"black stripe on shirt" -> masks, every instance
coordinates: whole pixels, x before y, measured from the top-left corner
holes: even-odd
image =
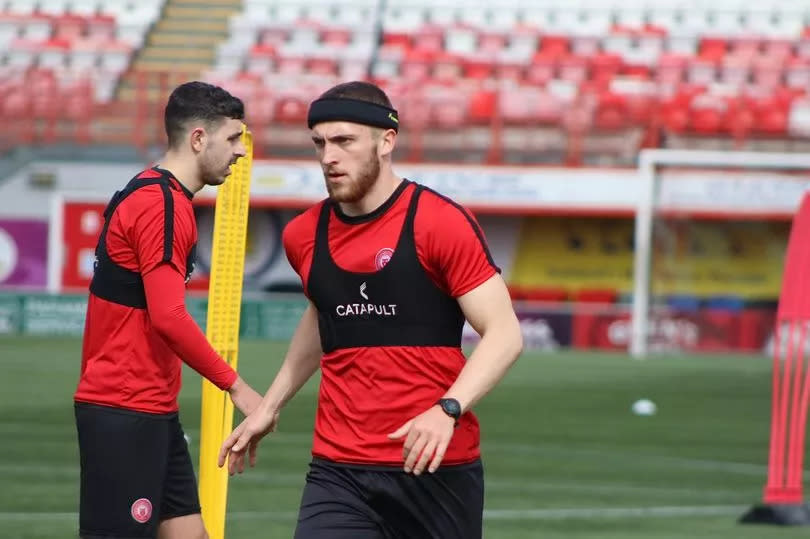
[[[480,226],[465,208],[448,197],[439,193],[428,187],[423,186],[425,191],[427,191],[435,195],[460,211],[464,216],[473,229],[483,249],[489,264],[499,273],[501,273],[501,269],[495,262],[491,254]]]
[[[172,259],[173,245],[174,221],[174,206],[173,199],[168,182],[164,181],[160,183],[164,199],[164,229],[163,262],[170,262]]]

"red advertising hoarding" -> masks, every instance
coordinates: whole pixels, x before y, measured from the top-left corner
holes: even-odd
[[[651,314],[649,328],[649,347],[651,351],[694,352],[709,352],[740,351],[761,352],[766,346],[774,328],[775,312],[771,309],[752,309],[734,311],[715,309],[703,309],[692,312],[662,311]],[[573,319],[572,346],[576,348],[626,351],[631,337],[630,311],[618,311],[613,308],[602,311],[594,310],[577,314]]]

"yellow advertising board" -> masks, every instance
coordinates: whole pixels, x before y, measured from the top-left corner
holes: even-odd
[[[657,295],[685,294],[703,297],[731,295],[750,300],[778,298],[790,223],[785,221],[736,221],[668,219],[656,221],[654,229],[652,276],[653,293]],[[627,218],[532,217],[523,219],[512,271],[508,279],[511,284],[523,287],[548,287],[563,288],[572,293],[578,290],[599,288],[612,289],[620,293],[632,292],[634,220]]]

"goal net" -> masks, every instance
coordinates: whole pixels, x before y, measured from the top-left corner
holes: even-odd
[[[807,415],[810,398],[810,238],[810,156],[797,154],[714,152],[655,150],[641,153],[639,206],[636,216],[631,355],[640,358],[659,350],[757,350],[773,356],[770,446],[767,479],[762,502],[743,515],[741,521],[792,524],[810,524],[810,510],[803,503],[803,469]]]
[[[640,157],[640,185],[635,227],[634,282],[630,351],[637,358],[658,352],[749,352],[772,353],[774,324],[792,218],[810,181],[810,156],[800,154],[679,150],[645,150]]]

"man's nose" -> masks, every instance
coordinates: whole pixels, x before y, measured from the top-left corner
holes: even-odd
[[[337,155],[336,150],[333,145],[326,144],[323,149],[321,157],[321,162],[326,165],[333,164],[337,162]]]

